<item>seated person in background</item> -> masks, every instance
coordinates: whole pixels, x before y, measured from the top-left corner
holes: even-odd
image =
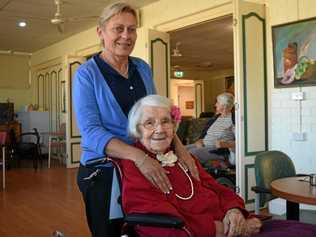
[[[216,115],[208,122],[201,135],[199,140],[192,144],[186,146],[190,153],[197,157],[202,164],[206,164],[210,160],[224,160],[226,155],[229,159],[229,165],[235,165],[235,132],[234,119],[232,111],[234,104],[234,96],[231,94],[226,92],[217,96],[217,101],[215,105],[216,109]]]
[[[231,237],[240,235],[247,236],[259,232],[261,225],[260,219],[254,218],[247,219],[248,213],[244,208],[244,203],[242,199],[231,190],[219,184],[205,171],[197,160],[195,162],[200,174],[200,181],[194,179],[189,171],[180,163],[174,151],[174,147],[172,143],[175,135],[177,126],[180,121],[180,112],[178,108],[174,107],[169,99],[165,97],[157,95],[151,95],[143,98],[134,105],[129,114],[129,119],[128,130],[130,135],[136,139],[136,147],[143,150],[147,155],[139,166],[144,165],[148,162],[160,162],[164,168],[171,182],[172,188],[169,193],[163,193],[143,176],[133,162],[129,160],[119,160],[120,166],[122,170],[122,200],[123,208],[125,213],[151,213],[168,214],[181,218],[185,223],[185,228],[179,229],[138,226],[136,228],[137,233],[141,236],[152,237],[169,237],[173,236],[182,237],[194,236],[198,237],[227,236]]]

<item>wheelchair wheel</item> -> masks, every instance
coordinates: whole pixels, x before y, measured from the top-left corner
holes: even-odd
[[[230,179],[226,177],[219,177],[215,179],[217,180],[216,181],[221,184],[235,191],[235,186],[234,182]]]

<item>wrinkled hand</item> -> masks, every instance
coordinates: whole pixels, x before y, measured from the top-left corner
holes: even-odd
[[[226,142],[222,140],[216,140],[215,144],[216,148],[225,148],[226,146]]]
[[[235,208],[234,208],[227,211],[225,216],[223,220],[224,228],[224,234],[228,235],[226,236],[228,237],[232,237],[237,236],[242,234],[244,230],[246,221],[243,215],[239,209]]]
[[[245,224],[244,229],[242,232],[241,236],[244,237],[248,237],[253,235],[254,234],[259,233],[262,226],[262,222],[257,218],[249,218],[251,219],[247,219]]]
[[[147,179],[155,186],[160,189],[163,193],[169,193],[172,188],[171,184],[167,175],[169,172],[162,167],[159,163],[159,162],[155,160],[145,156],[144,155],[144,159],[140,162],[135,162],[136,166],[145,177]]]
[[[204,147],[204,144],[202,139],[197,140],[195,143],[194,143],[197,148],[201,148]]]
[[[191,155],[185,148],[184,150],[179,152],[181,154],[177,154],[178,158],[178,160],[181,164],[183,166],[190,171],[191,175],[196,179],[199,181],[200,181],[199,174],[194,158]]]

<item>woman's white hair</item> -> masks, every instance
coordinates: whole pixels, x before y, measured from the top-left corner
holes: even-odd
[[[225,92],[223,93],[222,93],[217,96],[217,100],[219,104],[221,104],[224,108],[228,109],[232,109],[234,105],[234,97],[231,93]]]
[[[141,138],[142,136],[138,128],[138,124],[139,124],[143,115],[143,110],[145,106],[160,107],[165,108],[169,111],[171,111],[171,108],[173,104],[171,100],[166,97],[158,95],[148,95],[137,101],[134,105],[130,111],[128,115],[128,133],[131,137],[136,138]]]
[[[98,23],[99,27],[101,28],[114,16],[118,14],[124,13],[128,13],[132,14],[135,18],[137,22],[138,19],[137,18],[137,13],[135,9],[130,5],[124,2],[118,2],[116,3],[110,4],[110,5],[104,8],[99,18]]]

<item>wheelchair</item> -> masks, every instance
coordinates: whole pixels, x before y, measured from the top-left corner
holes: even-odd
[[[221,155],[223,158],[223,160],[219,160],[215,159],[216,160],[211,160],[208,162],[202,165],[207,172],[213,177],[217,180],[217,182],[229,188],[230,188],[236,192],[236,181],[236,177],[235,166],[230,164],[229,161],[229,151],[225,148],[221,148],[214,152],[218,155]]]
[[[121,172],[119,167],[116,162],[109,158],[105,157],[99,159],[93,163],[94,166],[108,164],[111,168],[112,173],[111,188],[111,199],[109,203],[108,211],[107,216],[110,217],[106,221],[109,223],[112,233],[110,237],[139,237],[134,229],[135,226],[149,226],[153,227],[176,228],[184,228],[184,222],[180,219],[176,217],[168,215],[162,214],[154,214],[148,213],[144,214],[136,213],[125,215],[123,212],[121,205]],[[53,237],[69,237],[57,230],[53,232]]]

